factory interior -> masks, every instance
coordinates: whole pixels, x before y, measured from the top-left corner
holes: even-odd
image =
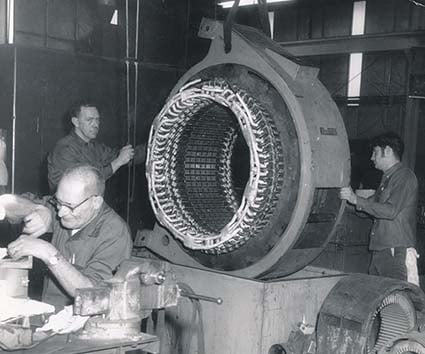
[[[425,354],[425,0],[0,0],[0,213],[0,351],[18,353],[295,354]],[[404,275],[399,278],[395,262],[385,274],[378,266],[395,260],[400,250]],[[67,303],[60,306],[46,299],[53,283]],[[397,137],[405,145],[399,154],[395,145],[375,143],[381,136]],[[67,164],[52,185],[55,164]],[[97,113],[90,123],[83,123],[83,112]],[[64,196],[81,191],[83,197],[67,201]],[[83,150],[64,153],[61,148],[73,149],[76,140]],[[80,240],[79,252],[66,251]]]

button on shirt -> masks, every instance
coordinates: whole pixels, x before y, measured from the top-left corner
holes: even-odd
[[[357,201],[356,210],[366,212],[375,218],[372,228],[369,246],[370,250],[380,250],[397,247],[415,247],[416,241],[416,213],[418,193],[418,184],[415,174],[408,168],[398,162],[383,174],[381,182],[374,196],[367,199],[359,197],[357,197]]]

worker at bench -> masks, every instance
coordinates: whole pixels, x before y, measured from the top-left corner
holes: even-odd
[[[77,289],[97,286],[101,281],[111,278],[114,272],[122,261],[130,257],[132,246],[132,242],[128,227],[124,220],[104,202],[103,197],[105,186],[105,180],[97,169],[88,165],[81,165],[67,170],[60,180],[55,196],[43,199],[44,203],[40,203],[15,195],[0,195],[0,207],[4,208],[5,217],[11,219],[22,219],[24,223],[23,235],[8,245],[8,253],[13,259],[18,259],[24,256],[33,256],[38,258],[46,264],[49,270],[49,274],[45,280],[42,300],[53,305],[58,309],[71,303]],[[47,232],[52,232],[52,243],[37,238]]]

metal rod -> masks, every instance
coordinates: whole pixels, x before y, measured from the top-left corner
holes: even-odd
[[[141,1],[137,0],[136,5],[136,24],[135,43],[135,48],[134,57],[137,61],[138,57],[138,53],[139,37],[139,26],[140,8],[140,2]]]
[[[139,32],[140,10],[140,0],[136,0],[136,28],[135,39],[134,60],[135,58],[134,65],[135,72],[134,77],[134,104],[133,117],[132,115],[133,121],[133,137],[132,142],[134,146],[136,146],[137,136],[137,123],[138,101],[138,60],[139,52],[138,54],[139,42]],[[131,187],[129,195],[129,200],[134,201],[135,185],[135,181],[136,167],[134,163],[132,165],[132,176]]]
[[[129,58],[129,4],[128,0],[126,0],[125,4],[125,8],[126,26],[126,58]]]
[[[138,100],[138,65],[137,60],[134,64],[135,68],[135,72],[134,93],[134,104],[133,125],[133,137],[132,142],[136,147],[136,143],[137,137],[136,139],[137,131],[137,116],[138,108],[137,110]],[[136,172],[136,166],[133,162],[132,167],[132,181],[131,188],[129,196],[129,200],[133,201],[134,200]]]
[[[216,304],[220,305],[223,303],[223,299],[219,297],[213,297],[197,294],[187,292],[183,290],[181,290],[180,295],[184,297],[200,300],[210,302],[216,303]]]
[[[14,51],[14,55],[13,78],[13,93],[12,116],[12,165],[11,188],[12,195],[15,191],[15,171],[16,149],[16,103],[17,81],[17,49],[15,46]]]
[[[126,62],[126,92],[127,124],[127,145],[130,141],[130,64],[128,60]],[[126,220],[128,224],[129,222],[129,216],[130,210],[129,206],[130,202],[129,200],[130,190],[130,164],[129,162],[128,167],[127,190],[126,211]]]

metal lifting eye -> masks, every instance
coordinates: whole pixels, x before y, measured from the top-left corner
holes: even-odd
[[[223,79],[218,78],[210,81],[193,81],[181,88],[177,94],[171,98],[156,118],[151,133],[149,145],[150,147],[147,173],[151,203],[159,221],[171,231],[174,236],[182,241],[186,247],[212,254],[222,254],[235,250],[259,233],[270,220],[282,189],[283,173],[282,145],[274,122],[264,107],[245,91],[228,83]],[[238,144],[245,146],[249,162],[249,170],[239,193],[235,185],[235,173],[232,169],[232,161],[235,157],[233,153]]]

